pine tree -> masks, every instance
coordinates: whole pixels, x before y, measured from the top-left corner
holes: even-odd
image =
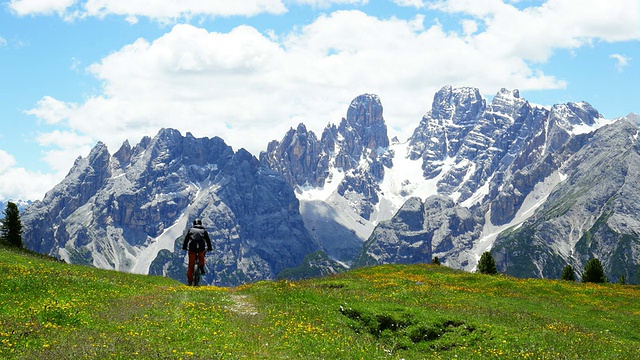
[[[562,280],[571,281],[576,281],[575,273],[572,267],[572,266],[567,264],[563,269],[562,272],[561,278]]]
[[[23,233],[19,210],[16,204],[12,202],[8,202],[3,214],[4,214],[4,218],[0,220],[0,239],[6,244],[14,247],[23,248],[22,233]]]
[[[603,267],[601,263],[597,258],[593,258],[586,264],[584,272],[582,276],[582,282],[584,283],[588,282],[599,283],[606,283],[606,278]]]
[[[433,258],[431,262],[431,264],[436,265],[441,265],[439,258],[437,256]]]
[[[480,259],[478,263],[478,272],[484,274],[496,274],[498,273],[495,261],[490,253],[490,252],[487,251],[482,254]]]

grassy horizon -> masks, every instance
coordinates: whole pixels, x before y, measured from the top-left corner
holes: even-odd
[[[94,359],[238,359],[242,358],[275,359],[478,359],[640,359],[640,304],[637,285],[585,284],[553,280],[515,278],[474,274],[431,265],[388,265],[355,269],[336,276],[298,281],[263,281],[232,288],[206,286],[191,288],[167,278],[128,274],[57,262],[40,257],[0,248],[0,358],[13,359],[34,358],[43,359],[89,358]]]

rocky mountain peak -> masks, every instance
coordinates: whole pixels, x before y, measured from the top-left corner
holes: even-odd
[[[308,131],[305,125],[301,123],[296,129],[290,128],[281,141],[274,140],[269,143],[266,151],[261,152],[260,157],[260,161],[284,176],[289,182],[292,187],[308,185],[315,186],[320,186],[324,183],[327,173],[323,170],[326,166],[327,158],[321,156],[321,153],[325,154],[334,148],[325,142],[321,145],[316,136],[312,131]],[[326,150],[322,151],[321,146]]]
[[[519,89],[509,90],[505,88],[501,88],[498,92],[495,97],[497,98],[506,99],[518,99],[520,98]]]
[[[603,116],[588,103],[586,102],[571,102],[564,104],[557,104],[553,106],[550,112],[550,117],[559,125],[571,131],[575,125],[586,125],[590,126],[595,124],[597,120],[603,119]]]
[[[488,107],[487,112],[495,114],[497,118],[502,118],[502,121],[509,126],[509,123],[514,121],[518,118],[524,116],[531,112],[532,109],[529,103],[524,99],[520,98],[519,91],[516,89],[511,91],[503,87],[494,97]]]
[[[347,111],[347,123],[360,131],[372,126],[379,126],[384,123],[382,116],[382,104],[378,95],[368,94],[363,94],[352,100]]]
[[[463,125],[470,119],[474,119],[484,110],[486,103],[477,88],[469,87],[461,87],[457,88],[447,85],[442,88],[435,94],[430,112],[427,116],[436,119],[446,119],[450,120],[455,124]]]
[[[151,273],[185,279],[181,238],[193,219],[198,216],[207,227],[215,244],[214,251],[207,256],[212,270],[208,282],[232,286],[247,281],[272,278],[283,269],[300,265],[307,254],[318,249],[304,227],[295,196],[283,177],[265,167],[248,151],[241,149],[235,152],[220,138],[196,138],[191,135],[184,137],[175,129],[161,129],[153,138],[145,137],[133,149],[126,141],[112,158],[104,144],[98,142],[87,158],[78,159],[74,170],[42,200],[27,208],[23,217],[25,243],[32,249],[60,257],[69,262],[90,264],[98,267],[140,273]]]
[[[106,157],[110,157],[110,155],[107,147],[103,142],[99,141],[98,141],[94,147],[93,147],[88,156],[89,162],[90,163],[94,163],[95,161],[99,161],[106,156]]]
[[[132,154],[132,148],[128,140],[125,140],[121,146],[119,150],[114,153],[113,158],[118,161],[118,165],[122,168],[124,168],[129,164]]]
[[[260,157],[261,161],[282,174],[295,186],[303,186],[307,184],[313,186],[323,186],[331,167],[347,172],[360,166],[361,159],[365,158],[372,163],[388,163],[389,159],[379,156],[388,148],[389,144],[386,125],[383,116],[383,109],[379,96],[371,94],[363,94],[352,100],[347,111],[347,117],[343,118],[338,127],[333,124],[328,124],[319,141],[316,135],[301,123],[295,130],[291,128],[281,141],[274,141],[270,142],[266,151],[261,153]],[[382,166],[374,166],[377,178],[381,178]]]
[[[357,251],[364,237],[369,235],[372,229],[369,221],[375,221],[377,215],[376,205],[379,201],[380,183],[384,177],[384,169],[392,166],[387,129],[383,116],[383,108],[380,98],[373,94],[363,94],[352,100],[348,108],[346,117],[341,120],[339,126],[329,123],[325,128],[320,139],[302,124],[295,129],[290,129],[280,141],[272,141],[265,152],[260,153],[260,160],[270,168],[283,175],[296,190],[301,202],[302,214],[309,229],[316,237],[318,244],[332,257],[343,260]],[[345,214],[341,221],[324,215],[337,210],[326,206],[324,202],[331,198],[332,203],[339,207]],[[355,223],[360,227],[356,232],[347,227]],[[340,237],[339,244],[336,244],[336,237]]]
[[[339,135],[344,139],[343,146],[344,152],[353,158],[353,160],[358,160],[363,153],[363,149],[367,149],[375,151],[379,148],[387,148],[389,144],[386,125],[383,116],[383,108],[380,100],[377,95],[365,94],[357,97],[352,101],[348,109],[346,119],[343,119],[338,129]]]

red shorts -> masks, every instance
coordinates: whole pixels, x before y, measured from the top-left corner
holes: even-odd
[[[196,252],[189,251],[188,254],[188,262],[187,279],[189,283],[193,282],[194,269],[196,260],[196,256],[198,256],[201,268],[205,265],[205,255],[206,251]]]

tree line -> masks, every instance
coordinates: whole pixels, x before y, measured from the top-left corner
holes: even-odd
[[[585,266],[585,268],[581,278],[581,282],[585,283],[589,282],[594,283],[606,283],[607,280],[604,269],[600,260],[596,258],[592,258]],[[495,261],[490,252],[487,251],[482,254],[477,267],[477,272],[484,274],[498,274],[498,272]],[[577,281],[574,269],[571,265],[566,265],[563,269],[561,275],[561,280],[572,281]],[[622,284],[626,283],[624,275],[623,274],[618,281]]]

